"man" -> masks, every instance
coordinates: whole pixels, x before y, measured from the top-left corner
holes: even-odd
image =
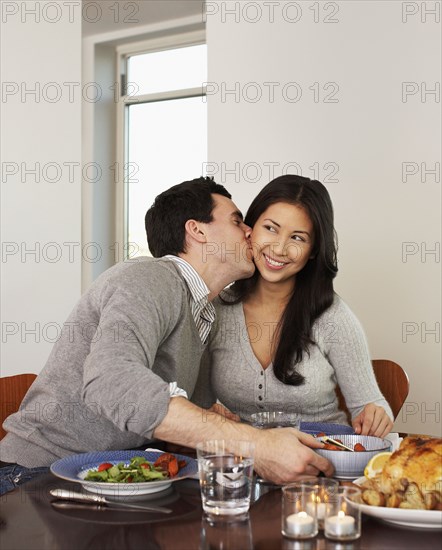
[[[60,338],[53,349],[46,365],[26,396],[19,412],[8,417],[3,426],[8,433],[0,443],[0,459],[7,464],[3,474],[3,492],[20,482],[20,476],[33,475],[32,468],[47,467],[54,461],[69,454],[98,450],[137,448],[153,438],[191,447],[206,439],[247,439],[256,441],[256,469],[263,477],[278,482],[291,481],[300,474],[332,473],[331,464],[308,448],[323,446],[312,437],[290,429],[262,431],[228,420],[223,415],[209,414],[189,401],[197,383],[199,364],[215,315],[211,300],[226,286],[235,280],[251,276],[254,270],[248,238],[250,231],[226,189],[206,177],[180,184],[159,195],[146,215],[146,231],[154,258],[140,258],[114,266],[101,275],[79,301],[65,324]],[[5,474],[13,469],[15,478]]]

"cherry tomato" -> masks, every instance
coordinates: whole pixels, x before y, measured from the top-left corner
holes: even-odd
[[[101,463],[98,468],[98,472],[99,472],[110,469],[112,466],[113,468],[113,464],[109,463]]]
[[[340,451],[343,450],[339,447],[330,443],[325,443],[323,449],[325,450]]]

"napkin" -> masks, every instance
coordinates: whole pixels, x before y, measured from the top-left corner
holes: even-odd
[[[400,438],[398,433],[393,433],[393,432],[389,434],[384,438],[392,443],[392,446],[391,451],[395,451],[399,448],[401,443],[403,439],[401,436]]]

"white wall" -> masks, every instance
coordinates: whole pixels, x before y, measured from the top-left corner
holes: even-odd
[[[440,251],[437,257],[429,251],[440,245],[440,180],[428,173],[422,182],[421,162],[430,170],[440,155],[440,97],[420,94],[440,83],[439,28],[429,10],[435,2],[344,2],[323,4],[312,2],[236,3],[207,2],[210,95],[209,100],[209,157],[212,164],[206,168],[231,189],[238,204],[245,210],[258,190],[289,163],[302,168],[304,175],[314,176],[311,166],[320,165],[319,178],[326,183],[334,200],[340,243],[340,273],[335,287],[363,321],[374,357],[393,358],[405,367],[411,378],[411,392],[403,414],[395,425],[399,430],[440,433],[440,323],[436,335],[429,332],[440,322]],[[2,81],[18,85],[18,91],[2,98],[2,284],[1,307],[2,338],[1,375],[40,371],[50,351],[56,333],[81,293],[80,247],[86,243],[112,239],[108,218],[96,229],[95,188],[86,184],[83,190],[85,228],[81,237],[81,180],[76,169],[72,183],[64,163],[93,162],[98,149],[93,141],[94,117],[86,117],[91,103],[86,103],[83,133],[86,155],[81,159],[81,106],[77,92],[71,104],[64,82],[81,83],[81,17],[69,18],[66,3],[59,22],[49,22],[56,12],[44,11],[45,2],[40,2],[40,21],[23,11],[23,3],[9,2],[18,10],[2,23]],[[56,81],[65,92],[55,104],[28,94],[22,102],[21,92],[34,86]],[[95,46],[123,40],[125,30],[88,41],[86,84],[97,76],[92,58]],[[42,167],[52,161],[64,168],[60,182],[48,182],[54,171],[41,174],[39,184],[29,173],[22,184],[23,168],[30,168],[38,161]],[[93,262],[83,262],[85,288],[95,276]],[[334,91],[334,84],[323,90],[326,83],[338,83],[337,103],[324,103],[326,94]],[[296,90],[284,84],[298,82],[303,94],[298,102],[289,102]],[[416,82],[407,89],[418,92],[402,100],[402,82]],[[223,89],[233,89],[238,81],[239,98],[219,93]],[[419,172],[402,181],[402,169],[414,170],[418,166]],[[317,81],[321,90],[318,103],[310,87]],[[257,87],[251,83],[260,83],[262,98],[253,103]],[[274,82],[274,101],[269,101],[269,83]],[[224,9],[237,7],[237,14],[227,16]],[[41,247],[37,254],[25,254],[37,244]],[[127,25],[127,34],[135,38],[136,30]],[[113,199],[106,191],[106,204],[112,207]],[[335,176],[329,176],[337,164],[339,171]],[[324,23],[325,16],[338,23]],[[107,153],[99,152],[103,163]],[[50,97],[55,88],[45,90]]]
[[[25,372],[39,372],[44,364],[62,325],[80,295],[81,273],[81,17],[67,11],[67,7],[61,3],[59,12],[45,2],[34,3],[2,2],[1,48],[2,52],[2,79],[3,83],[1,145],[2,168],[1,217],[2,249],[1,321],[2,335],[1,376]],[[37,167],[37,176],[26,172]],[[25,93],[32,89],[37,90],[37,94]],[[36,11],[30,12],[35,3]]]
[[[130,3],[125,0],[82,0],[83,6],[83,27],[82,31],[83,37],[96,36],[104,33],[133,30],[147,24],[157,24],[165,21],[192,16],[202,16],[203,6],[203,0],[134,0]]]
[[[115,46],[124,41],[136,41],[151,33],[170,32],[170,27],[190,26],[202,19],[202,3],[194,1],[160,3],[156,1],[120,2],[119,17],[115,20],[115,2],[88,2],[100,7],[101,13],[95,22],[93,9],[87,10],[78,2],[1,2],[2,120],[1,166],[2,170],[1,213],[2,258],[1,313],[2,342],[0,375],[5,376],[17,373],[41,371],[63,324],[81,294],[100,273],[115,262],[115,190],[110,166],[115,163],[115,105],[111,90],[115,80]],[[28,172],[36,163],[40,163],[39,182]],[[36,97],[26,91],[37,87],[40,91]],[[101,177],[94,171],[93,164],[101,169]],[[137,13],[126,21],[135,6]]]
[[[253,2],[207,2],[207,27],[209,62],[209,172],[228,187],[239,206],[245,210],[253,197],[273,176],[301,169],[303,175],[319,178],[328,188],[334,202],[339,243],[339,274],[335,289],[349,304],[365,326],[373,358],[390,358],[402,365],[410,376],[411,392],[395,427],[402,431],[440,434],[441,373],[440,332],[440,163],[437,175],[421,173],[422,162],[428,171],[440,162],[440,14],[428,13],[434,2],[276,2],[271,6]],[[406,89],[410,93],[402,97],[404,82],[411,82]]]

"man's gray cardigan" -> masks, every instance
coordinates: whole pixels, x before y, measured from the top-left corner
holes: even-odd
[[[46,365],[23,401],[20,411],[12,415],[5,421],[4,426],[9,433],[0,443],[0,460],[20,464],[27,467],[47,466],[56,460],[69,454],[89,451],[133,448],[145,444],[166,415],[170,398],[169,383],[174,381],[192,397],[198,376],[200,359],[204,348],[192,317],[189,301],[190,292],[177,266],[168,259],[140,258],[113,266],[99,277],[81,299],[64,325],[60,338],[54,346]],[[28,365],[23,365],[22,371],[30,370]]]

